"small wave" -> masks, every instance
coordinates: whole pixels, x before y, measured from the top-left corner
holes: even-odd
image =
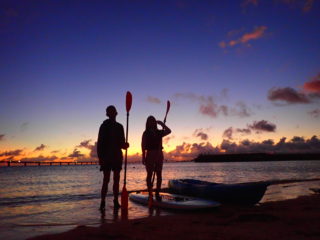
[[[100,198],[100,194],[96,193],[90,193],[88,194],[69,194],[49,195],[32,196],[20,197],[14,197],[0,198],[0,206],[16,206],[30,204],[42,203],[51,202],[67,202],[76,201],[89,200],[96,199]]]
[[[320,178],[314,178],[310,179],[285,179],[279,180],[279,179],[264,181],[264,183],[266,183],[270,185],[283,184],[295,183],[302,182],[319,181],[320,181]]]

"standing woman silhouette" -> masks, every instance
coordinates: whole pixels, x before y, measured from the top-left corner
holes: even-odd
[[[162,138],[167,135],[171,133],[171,131],[162,121],[158,121],[152,116],[148,116],[146,123],[146,128],[142,136],[142,163],[146,166],[147,176],[146,181],[149,194],[149,198],[152,199],[152,190],[153,184],[151,179],[154,171],[157,177],[156,192],[156,199],[161,200],[159,193],[161,188],[162,179],[162,175],[163,159],[164,159],[162,149]],[[162,127],[162,131],[157,128],[157,123]]]

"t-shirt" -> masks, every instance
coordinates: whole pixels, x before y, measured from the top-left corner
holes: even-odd
[[[149,130],[145,130],[142,137],[142,147],[147,150],[153,150],[162,149],[162,138],[164,135],[164,131],[162,130],[157,130],[153,131]]]
[[[99,160],[104,162],[115,161],[121,161],[123,160],[122,149],[125,143],[124,131],[123,126],[119,123],[118,122],[107,119],[101,125],[99,131],[99,133],[97,145],[97,152]]]

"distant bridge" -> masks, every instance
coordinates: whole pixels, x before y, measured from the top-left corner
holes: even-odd
[[[1,161],[0,163],[0,167],[3,166],[9,166],[7,167],[14,166],[54,166],[71,165],[95,165],[99,163],[96,161],[77,162],[28,162],[10,161]]]

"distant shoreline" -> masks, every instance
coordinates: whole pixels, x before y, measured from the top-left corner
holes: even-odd
[[[197,158],[193,159],[193,162],[251,162],[272,161],[295,161],[316,160],[320,160],[320,153],[276,153],[272,154],[266,153],[243,153],[239,154],[200,154]]]

